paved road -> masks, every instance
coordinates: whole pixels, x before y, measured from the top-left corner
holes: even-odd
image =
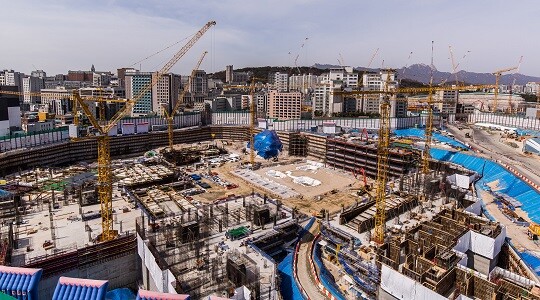
[[[301,285],[305,290],[308,295],[309,299],[314,300],[319,299],[323,300],[327,298],[322,295],[313,277],[312,273],[311,266],[308,260],[311,254],[309,250],[310,250],[315,236],[319,233],[320,228],[318,221],[312,225],[309,231],[305,234],[300,242],[299,250],[297,260],[297,273],[298,279]]]
[[[480,154],[476,153],[476,155],[493,160],[497,160],[508,165],[509,165],[538,185],[540,185],[540,175],[536,170],[540,170],[540,158],[533,156],[527,156],[523,154],[521,148],[514,148],[508,145],[504,144],[504,139],[501,139],[500,132],[496,131],[494,134],[490,134],[483,130],[477,129],[469,129],[459,130],[453,126],[449,126],[448,129],[460,140],[468,143],[476,149],[480,149],[484,152]],[[471,133],[472,138],[466,138],[464,134],[468,132]]]

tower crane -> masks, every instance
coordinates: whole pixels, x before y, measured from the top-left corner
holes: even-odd
[[[258,80],[265,80],[261,78],[252,77],[251,83],[250,86],[250,95],[251,99],[250,108],[250,125],[249,129],[250,139],[250,162],[252,170],[255,170],[255,155],[254,142],[255,126],[257,114],[257,112],[255,100],[255,81]]]
[[[430,153],[430,148],[432,139],[433,123],[433,93],[432,89],[433,83],[433,48],[434,43],[432,40],[431,55],[431,63],[430,78],[428,96],[427,100],[428,110],[428,114],[426,122],[425,131],[425,144],[424,151],[422,159],[422,172],[426,177],[429,172],[429,161],[431,156]]]
[[[413,94],[424,93],[428,93],[432,94],[436,91],[443,91],[476,90],[480,89],[493,88],[493,85],[476,85],[457,87],[458,86],[448,87],[435,86],[416,88],[399,88],[390,90],[388,83],[389,75],[384,90],[360,91],[358,90],[334,92],[334,94],[347,95],[382,94],[384,97],[380,107],[381,114],[379,132],[379,142],[377,150],[377,160],[376,201],[376,210],[374,235],[373,239],[376,243],[380,244],[384,243],[385,226],[386,218],[385,204],[387,175],[388,171],[389,145],[390,139],[390,96],[395,94],[404,93]],[[437,103],[433,99],[428,97],[428,103],[432,104]],[[429,157],[424,157],[429,163]],[[426,140],[426,147],[430,148]],[[430,166],[424,163],[423,166]]]
[[[168,142],[169,150],[172,151],[174,142],[173,137],[174,139],[174,117],[180,105],[183,101],[187,88],[191,88],[192,81],[194,77],[196,72],[200,66],[208,51],[204,51],[193,70],[192,69],[191,75],[188,79],[188,83],[183,89],[179,96],[178,100],[173,108],[170,112],[166,109],[164,109],[165,116],[168,124]],[[193,92],[190,93],[193,95]]]
[[[379,136],[377,151],[377,177],[376,181],[377,185],[376,190],[376,208],[375,221],[374,236],[373,240],[380,245],[384,243],[386,219],[386,187],[388,168],[389,149],[390,141],[390,93],[389,95],[390,70],[387,71],[386,83],[384,86],[385,95],[383,95],[383,100],[380,107]]]
[[[141,89],[141,91],[131,99],[125,99],[125,106],[121,109],[109,120],[98,120],[91,111],[88,105],[83,101],[78,93],[74,93],[74,97],[88,118],[90,122],[98,131],[97,137],[98,147],[98,197],[100,201],[101,207],[102,232],[99,238],[100,241],[108,241],[114,239],[117,234],[113,229],[112,206],[112,182],[110,148],[109,132],[118,122],[130,112],[137,102],[140,99],[155,86],[163,75],[168,72],[209,29],[217,23],[214,21],[210,21],[201,28],[156,74],[148,85]]]
[[[519,69],[519,66],[514,66],[516,67],[512,67],[504,69],[498,70],[492,73],[495,77],[495,82],[494,97],[493,104],[491,108],[491,112],[497,112],[499,87],[499,81],[502,74],[508,72]],[[521,61],[523,56],[520,57],[520,63]]]
[[[513,91],[513,87],[515,84],[516,79],[515,76],[516,73],[519,72],[520,67],[522,62],[523,56],[521,56],[518,64],[517,68],[513,74],[514,76],[512,83],[509,90],[509,97],[508,101],[509,105],[509,112],[510,114],[514,114],[517,109],[518,108],[514,109],[514,104],[512,99]]]
[[[379,48],[377,48],[371,57],[369,62],[367,66],[367,68],[371,68],[370,67],[372,64],[377,54],[378,54]]]

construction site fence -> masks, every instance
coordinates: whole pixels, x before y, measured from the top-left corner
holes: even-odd
[[[21,149],[35,147],[51,144],[68,141],[69,139],[69,134],[67,128],[59,129],[41,132],[32,133],[24,134],[19,134],[12,136],[6,136],[0,137],[0,153],[18,149]]]
[[[341,292],[337,286],[333,277],[324,265],[321,259],[321,254],[320,247],[317,242],[320,239],[316,239],[313,244],[313,248],[311,254],[314,263],[319,271],[318,273],[320,281],[324,286],[336,299],[341,300],[345,300]]]
[[[379,129],[380,118],[330,118],[308,119],[297,119],[281,120],[273,118],[258,118],[257,127],[267,129],[279,131],[316,131],[318,127],[330,124],[341,127],[344,129]],[[250,112],[216,112],[212,113],[212,125],[231,126],[246,126],[250,124]],[[395,117],[391,118],[391,124],[392,128],[397,129],[413,127],[422,127],[425,123],[427,116],[413,116],[409,117]],[[435,123],[440,122],[441,116],[435,116]]]
[[[512,116],[504,114],[499,113],[495,113],[481,112],[477,110],[472,114],[470,114],[468,119],[469,123],[488,123],[510,127],[514,127],[518,128],[534,130],[540,130],[540,120],[535,118],[527,118],[520,116]]]

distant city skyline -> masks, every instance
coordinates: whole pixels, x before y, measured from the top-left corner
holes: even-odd
[[[98,71],[114,71],[122,67],[132,67],[146,71],[158,70],[185,42],[184,38],[189,37],[208,21],[215,20],[218,24],[206,34],[171,71],[180,74],[188,74],[201,52],[207,49],[210,53],[200,68],[210,73],[225,70],[225,66],[233,64],[235,68],[265,66],[294,66],[295,57],[299,66],[310,66],[316,63],[338,65],[338,58],[346,65],[367,66],[375,50],[379,50],[370,67],[377,68],[383,66],[398,68],[416,63],[430,64],[431,55],[431,41],[434,41],[434,64],[440,71],[453,71],[448,46],[452,45],[458,69],[487,73],[517,65],[520,55],[524,57],[519,73],[540,77],[540,58],[537,53],[538,45],[537,33],[540,4],[533,0],[504,1],[500,0],[454,1],[439,0],[339,1],[307,0],[269,1],[173,1],[116,1],[112,0],[82,1],[3,1],[0,37],[3,42],[0,66],[29,74],[32,70],[43,69],[49,76],[73,70],[89,70],[93,63]],[[149,59],[144,58],[180,40],[178,44]]]

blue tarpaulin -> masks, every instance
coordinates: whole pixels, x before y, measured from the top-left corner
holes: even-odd
[[[424,129],[412,128],[408,128],[406,129],[397,129],[393,131],[397,136],[402,137],[417,137],[425,140],[425,133]],[[436,133],[433,133],[433,139],[437,141],[447,143],[454,147],[465,149],[470,149],[467,146],[459,141],[444,135]]]
[[[282,295],[284,299],[297,300],[305,300],[299,288],[294,279],[293,274],[293,253],[290,253],[278,266],[278,270],[281,278],[280,289]]]
[[[120,289],[115,289],[108,292],[107,293],[105,297],[105,300],[135,300],[136,296],[130,289],[126,288],[118,288]]]
[[[523,129],[518,129],[520,128],[516,129],[516,133],[520,136],[530,135],[531,136],[536,137],[540,137],[540,132],[535,130]]]
[[[280,140],[275,131],[265,130],[254,136],[254,148],[258,155],[265,159],[269,159],[277,156],[282,150],[283,146]],[[248,143],[247,147],[250,148],[250,144]]]

